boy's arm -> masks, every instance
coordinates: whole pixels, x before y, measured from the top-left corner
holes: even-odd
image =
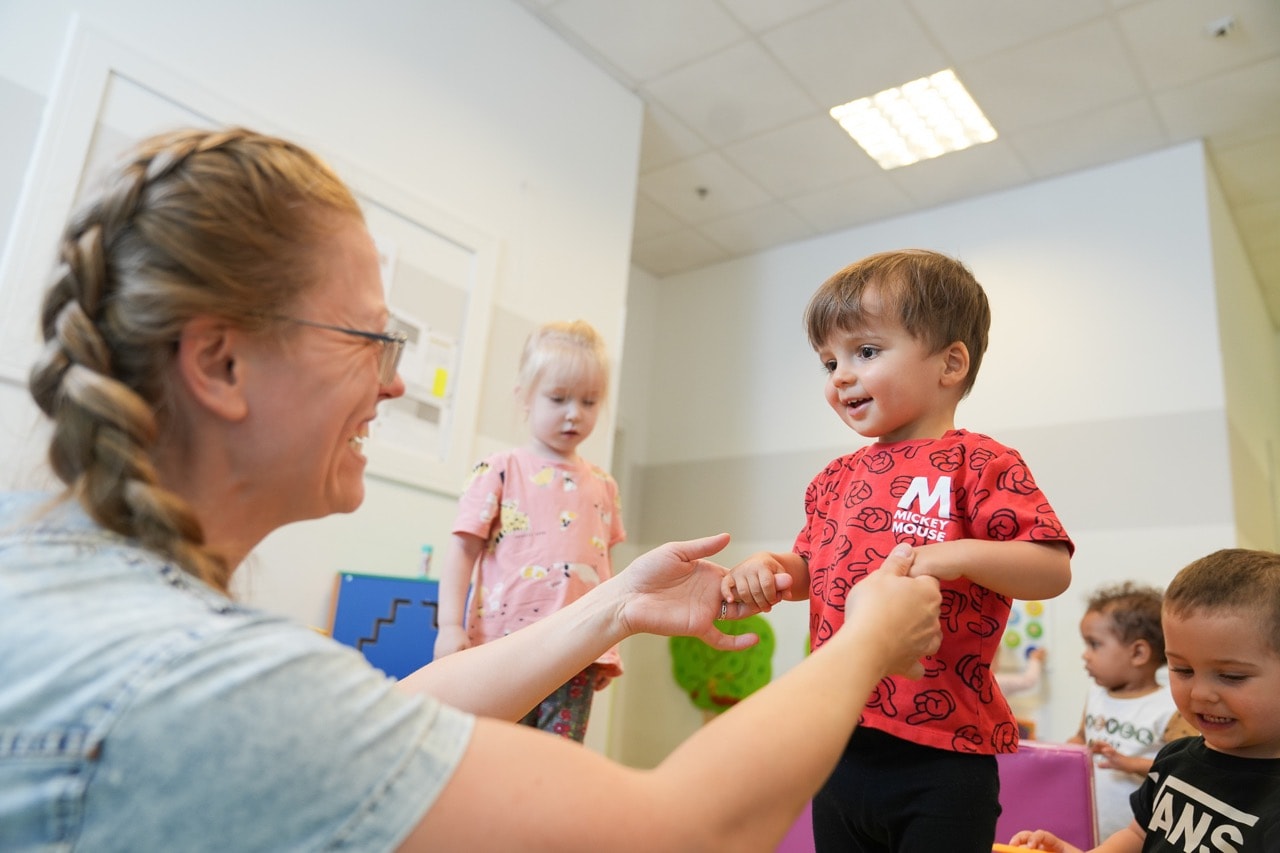
[[[1028,831],[1024,830],[1015,834],[1006,846],[996,845],[1002,850],[1011,848],[1050,851],[1054,853],[1083,853],[1079,849],[1061,840],[1048,831],[1042,830]],[[1103,841],[1101,845],[1093,849],[1088,853],[1141,853],[1145,837],[1145,833],[1134,820],[1128,826],[1118,831]]]
[[[1053,598],[1065,591],[1070,581],[1070,558],[1066,545],[1060,542],[998,541],[972,539],[960,539],[920,546],[915,549],[916,556],[911,571],[913,576],[931,575],[943,581],[963,577],[1010,598],[1033,600]]]
[[[736,565],[725,576],[722,582],[722,597],[727,602],[740,601],[762,612],[767,612],[780,600],[808,600],[809,582],[807,560],[794,553],[757,552]],[[778,575],[787,575],[790,579],[789,586],[779,583],[774,577]]]
[[[476,562],[485,543],[480,537],[465,533],[453,533],[440,571],[437,611],[438,632],[434,649],[434,657],[439,658],[469,647],[470,643],[464,625],[467,591],[472,578]]]
[[[1141,777],[1146,775],[1150,770],[1153,764],[1153,759],[1149,757],[1130,756],[1119,752],[1110,745],[1103,742],[1096,742],[1091,748],[1092,752],[1102,757],[1095,765],[1102,769],[1115,769],[1119,771]]]

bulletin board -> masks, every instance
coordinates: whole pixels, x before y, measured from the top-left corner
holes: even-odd
[[[400,371],[406,385],[405,397],[383,404],[365,447],[370,474],[456,496],[470,465],[487,347],[497,249],[496,241],[387,181],[334,157],[314,142],[298,140],[324,157],[353,189],[378,248],[392,327],[408,337]],[[73,20],[0,265],[0,297],[9,308],[0,318],[0,375],[23,383],[38,350],[39,303],[55,259],[58,240],[71,211],[105,165],[142,137],[181,126],[213,127],[240,125],[294,139],[298,138],[154,62],[78,19]]]

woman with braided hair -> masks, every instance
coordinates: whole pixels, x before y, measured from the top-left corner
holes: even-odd
[[[396,368],[404,339],[384,331],[388,319],[374,247],[352,194],[324,163],[290,142],[241,129],[179,131],[143,141],[68,224],[40,319],[45,346],[30,376],[31,393],[53,424],[49,455],[62,495],[0,495],[0,850],[301,850],[772,849],[833,766],[867,697],[884,673],[922,671],[918,659],[938,646],[937,582],[907,577],[911,556],[899,552],[849,599],[850,625],[820,652],[701,731],[652,772],[624,768],[569,742],[510,724],[611,645],[636,632],[698,636],[719,649],[746,647],[754,638],[722,634],[712,620],[753,612],[719,596],[723,568],[708,560],[728,542],[724,535],[661,546],[556,614],[506,638],[449,656],[396,683],[370,667],[360,655],[303,627],[236,602],[227,593],[232,572],[268,533],[290,522],[354,510],[363,501],[364,441],[379,402],[404,393]],[[783,718],[807,731],[800,742],[758,738],[758,731]]]

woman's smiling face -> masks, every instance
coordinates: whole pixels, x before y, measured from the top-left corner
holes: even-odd
[[[259,445],[254,462],[262,468],[240,473],[251,478],[260,476],[274,481],[278,515],[290,521],[355,510],[363,500],[365,459],[363,446],[380,401],[402,395],[405,386],[398,374],[388,385],[379,383],[379,342],[333,330],[294,323],[283,328],[281,339],[263,343],[273,350],[264,355],[255,374],[248,435]],[[302,320],[370,332],[384,331],[388,318],[376,250],[364,224],[353,217],[342,223],[321,251],[329,255],[319,266],[325,277],[289,310],[289,316]]]

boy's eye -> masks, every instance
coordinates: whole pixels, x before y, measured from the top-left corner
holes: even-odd
[[[864,359],[870,359],[875,357],[879,350],[875,347],[870,345],[862,345],[857,350],[858,357]]]
[[[834,359],[822,361],[822,364],[824,371],[829,374],[835,371],[837,363]]]

